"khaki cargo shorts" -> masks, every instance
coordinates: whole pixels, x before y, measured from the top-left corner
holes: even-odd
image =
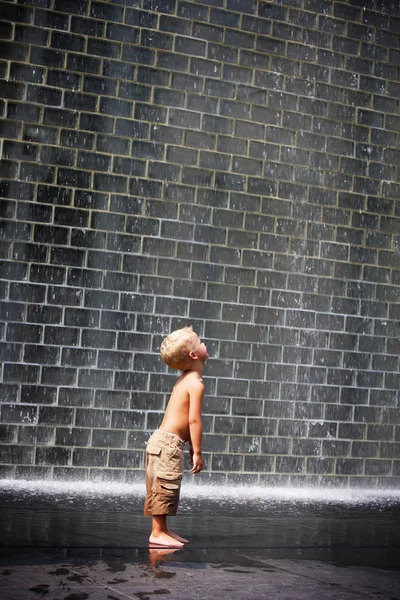
[[[144,508],[144,516],[161,515],[172,516],[176,514],[179,502],[180,489],[184,465],[184,459],[183,448],[185,442],[177,436],[161,430],[157,430],[152,435],[147,442],[146,453],[146,496]]]

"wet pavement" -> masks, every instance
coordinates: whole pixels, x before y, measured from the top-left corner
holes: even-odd
[[[97,484],[55,484],[43,482],[19,482],[2,480],[0,486],[0,600],[81,600],[152,599],[164,596],[172,600],[235,599],[241,600],[276,599],[338,600],[369,599],[400,600],[400,491],[335,490],[274,490],[250,488],[231,489],[191,486],[183,488],[179,515],[169,520],[171,527],[191,541],[183,550],[148,550],[150,520],[142,516],[143,486],[108,486]]]

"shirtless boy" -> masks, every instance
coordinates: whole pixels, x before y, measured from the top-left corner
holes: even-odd
[[[192,469],[190,473],[197,474],[203,469],[202,448],[202,426],[201,415],[204,387],[202,376],[204,365],[208,357],[207,348],[191,327],[185,327],[170,334],[162,343],[160,350],[162,359],[170,367],[183,372],[174,386],[160,428],[152,434],[147,443],[146,454],[146,495],[144,514],[152,517],[152,530],[148,541],[151,547],[181,548],[187,540],[167,528],[167,516],[175,515],[177,511],[184,464],[183,449],[185,442],[189,442]]]

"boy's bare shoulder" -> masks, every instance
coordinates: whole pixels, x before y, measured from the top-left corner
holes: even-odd
[[[196,390],[200,391],[204,389],[204,384],[203,380],[196,371],[191,371],[185,374],[185,381],[188,388],[188,389],[192,390]]]

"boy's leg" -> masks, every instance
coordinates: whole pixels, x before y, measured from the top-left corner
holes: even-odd
[[[147,493],[145,511],[145,515],[152,515],[152,531],[149,539],[150,545],[179,548],[189,541],[172,531],[167,530],[167,514],[175,515],[178,506],[180,486],[184,466],[183,451],[183,442],[176,444],[176,436],[158,431],[152,437],[148,442],[146,456],[146,487]],[[162,485],[161,480],[164,473],[168,473],[168,480]],[[171,456],[165,451],[172,448],[173,452]],[[170,479],[172,473],[176,475],[176,479]]]
[[[152,515],[152,531],[149,540],[150,545],[161,546],[173,548],[180,548],[183,546],[183,542],[180,541],[174,537],[168,532],[167,523],[167,515]]]

